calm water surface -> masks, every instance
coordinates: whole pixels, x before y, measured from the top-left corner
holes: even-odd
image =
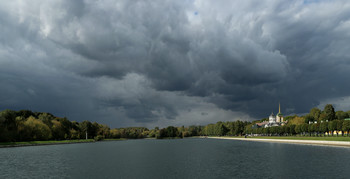
[[[38,146],[10,148],[0,148],[0,178],[331,178],[350,178],[350,148],[285,144],[244,141],[209,139],[179,139],[177,140],[134,140],[62,145]]]

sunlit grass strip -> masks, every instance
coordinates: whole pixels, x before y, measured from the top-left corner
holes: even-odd
[[[248,138],[265,139],[277,139],[294,140],[312,140],[329,141],[350,141],[350,137],[344,136],[337,136],[339,137],[333,136],[320,137],[312,136],[255,136],[251,137],[246,137]],[[244,138],[244,136],[242,137],[238,137],[232,136],[232,138]],[[231,137],[229,136],[224,136],[227,137]]]

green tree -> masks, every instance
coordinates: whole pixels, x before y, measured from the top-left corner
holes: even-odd
[[[350,110],[346,112],[349,118],[350,118]]]
[[[227,129],[223,123],[221,122],[217,122],[215,125],[215,135],[219,136],[223,136],[227,133]]]
[[[90,132],[92,128],[92,123],[90,121],[86,121],[86,120],[80,123],[79,124],[79,128],[80,130],[78,131],[81,131],[81,135],[80,133],[81,138],[85,138],[86,136],[86,134],[88,134],[88,138],[94,138],[92,137],[91,137]]]
[[[25,119],[26,119],[31,116],[35,116],[35,115],[32,111],[28,110],[21,110],[17,112],[17,116],[20,116],[24,118]]]
[[[319,117],[319,121],[321,122],[324,121],[322,122],[327,122],[327,115],[325,113],[321,113],[321,115]]]
[[[308,114],[304,117],[305,119],[305,123],[307,123],[308,124],[311,120],[311,122],[315,121],[315,119],[312,115]]]
[[[336,121],[337,127],[336,125],[337,137],[340,130],[341,131],[343,136],[344,131],[342,131],[342,129],[343,121],[341,120],[336,120],[337,122]]]
[[[73,139],[80,139],[80,132],[72,128],[70,131],[70,137],[68,138]]]
[[[334,131],[335,131],[337,126],[337,122],[335,121],[332,121],[328,122],[328,128],[332,135],[333,136]]]
[[[314,126],[311,124],[308,125],[308,131],[310,137],[314,131]]]
[[[302,130],[301,129],[301,125],[297,125],[296,124],[295,129],[296,134],[301,134]]]
[[[313,125],[312,123],[313,132],[317,134],[315,135],[318,136],[320,132],[320,124],[318,123],[314,123]]]
[[[47,140],[51,138],[51,131],[49,127],[40,120],[38,119],[36,119],[32,116],[30,116],[24,123],[24,128],[23,132],[26,134],[27,134],[29,140]]]
[[[98,135],[102,136],[103,140],[105,138],[109,138],[111,134],[110,132],[110,128],[106,125],[99,124],[99,129],[98,127],[97,135]]]
[[[117,129],[112,129],[111,131],[110,129],[111,136],[112,138],[117,139],[121,137],[120,131]],[[156,136],[155,132],[154,135],[150,136],[151,137],[156,137]],[[154,129],[153,131],[155,131]]]
[[[294,129],[296,129],[296,125],[290,125],[289,130],[290,135],[295,135],[296,134],[296,130]]]
[[[0,113],[0,141],[5,142],[11,141],[15,141],[17,137],[18,132],[17,134],[16,112],[11,110],[5,110],[1,112]]]
[[[307,124],[302,124],[301,127],[301,131],[303,134],[304,136],[308,131],[308,129],[309,125]]]
[[[326,115],[325,118],[326,120],[331,121],[336,119],[335,112],[335,111],[332,105],[331,104],[327,104],[324,108],[323,114],[324,113]]]
[[[42,121],[44,123],[49,127],[51,128],[52,126],[52,120],[54,120],[54,116],[48,113],[42,113],[38,115],[38,119]]]
[[[319,120],[319,118],[321,114],[321,110],[315,107],[316,108],[312,108],[310,111],[309,115],[312,116],[313,119],[315,120]]]
[[[337,110],[336,115],[337,120],[344,120],[344,119],[349,117],[347,112],[342,111],[338,111]]]
[[[350,126],[350,121],[348,120],[344,120],[343,123],[342,127],[342,131],[346,131],[347,132],[347,136],[349,136]]]
[[[324,135],[327,131],[328,133],[328,122],[324,122],[326,121],[322,122],[321,121],[320,128],[320,132],[324,133],[322,134]]]
[[[66,136],[70,136],[70,130],[72,127],[72,122],[70,121],[65,117],[63,118],[57,118],[60,123],[61,123],[62,129],[63,130],[65,134],[64,135],[65,137],[63,138],[68,139],[68,137]]]
[[[166,129],[167,138],[168,137],[177,137],[178,136],[178,132],[176,127],[170,126],[169,125]]]
[[[51,132],[52,130],[52,135],[53,139],[57,140],[61,140],[65,139],[65,132],[63,126],[60,122],[56,120],[52,120],[51,123],[52,123]]]
[[[16,118],[17,116],[15,111],[9,110],[5,110],[1,112],[0,113],[0,141],[6,142],[9,141],[15,141],[17,137],[17,127]]]

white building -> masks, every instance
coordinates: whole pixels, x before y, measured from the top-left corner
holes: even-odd
[[[279,111],[276,116],[273,113],[273,111],[271,114],[268,121],[265,121],[260,123],[256,123],[256,127],[265,127],[263,128],[278,126],[282,126],[286,124],[286,120],[285,122],[284,119],[282,112],[281,114],[280,105],[279,103]]]

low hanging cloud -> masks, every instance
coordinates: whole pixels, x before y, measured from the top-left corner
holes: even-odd
[[[347,81],[350,65],[349,45],[350,35],[350,3],[344,0],[334,1],[223,1],[94,1],[90,0],[62,1],[12,1],[0,3],[0,83],[0,109],[27,109],[50,112],[76,121],[89,120],[107,124],[112,127],[131,126],[155,126],[205,124],[218,121],[259,119],[267,116],[272,110],[276,111],[280,101],[285,113],[305,114],[311,108],[328,102],[337,105],[340,99],[348,99],[350,85]],[[349,102],[343,101],[337,106],[349,106]]]

